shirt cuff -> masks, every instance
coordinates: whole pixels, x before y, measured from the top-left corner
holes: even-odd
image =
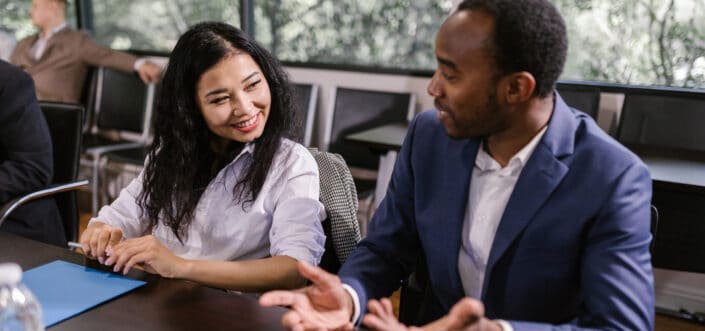
[[[503,331],[514,331],[514,330],[511,324],[508,322],[504,320],[498,319],[494,320],[499,324],[502,330]]]
[[[144,58],[139,58],[134,62],[133,69],[135,71],[139,71],[140,67],[146,62],[146,59]]]
[[[359,297],[355,290],[350,286],[346,284],[342,284],[342,287],[349,293],[352,298],[353,304],[353,314],[351,320],[352,324],[357,324],[357,322],[360,316],[360,306]],[[513,329],[510,329],[510,331],[513,331]]]

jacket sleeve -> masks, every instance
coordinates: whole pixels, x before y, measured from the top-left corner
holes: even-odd
[[[411,124],[409,128],[394,169],[386,195],[373,217],[367,236],[358,246],[340,269],[339,275],[344,283],[352,287],[358,295],[361,310],[360,319],[364,316],[368,298],[378,298],[388,296],[400,286],[400,282],[412,272],[420,249],[420,245],[416,227],[414,212],[414,176],[411,162],[412,148],[418,120],[418,116]]]
[[[96,66],[102,66],[126,72],[130,72],[134,71],[134,64],[138,57],[128,53],[115,50],[102,46],[97,43],[85,32],[81,32],[81,39],[79,45],[82,50],[81,54],[83,62]]]
[[[0,68],[8,76],[3,77],[0,87],[0,205],[16,197],[36,190],[46,186],[50,183],[53,175],[53,162],[51,137],[44,117],[40,110],[31,77],[19,69],[2,62]]]

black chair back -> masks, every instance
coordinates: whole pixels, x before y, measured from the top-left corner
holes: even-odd
[[[345,144],[344,139],[347,135],[385,125],[399,123],[408,123],[414,113],[415,97],[412,93],[402,93],[342,88],[338,87],[333,90],[332,111],[332,122],[329,126],[330,130],[328,151],[341,154],[349,166],[371,169],[377,169],[380,157],[365,147]]]
[[[701,152],[705,152],[705,130],[702,129],[705,122],[705,93],[693,91],[679,91],[648,89],[630,91],[626,93],[617,135],[617,139],[625,145],[634,145]]]
[[[52,184],[66,183],[76,181],[78,175],[84,110],[83,106],[76,104],[72,104],[52,102],[40,102],[40,107],[46,119],[52,140],[54,165],[54,173]],[[78,233],[79,216],[75,190],[55,195],[55,199],[63,222],[67,240],[76,241]]]
[[[147,129],[146,124],[149,118],[152,107],[147,107],[148,103],[153,103],[148,92],[148,86],[143,83],[139,77],[132,73],[127,73],[107,68],[99,67],[95,106],[95,119],[94,124],[98,130],[110,130],[123,131],[141,134]]]
[[[313,127],[318,98],[318,94],[319,86],[314,84],[293,83],[294,96],[297,107],[296,110],[297,123],[299,124],[295,133],[296,136],[304,146],[310,146],[312,138]]]
[[[593,86],[567,83],[558,83],[556,88],[563,99],[569,106],[584,112],[596,120],[598,115],[599,110],[600,92],[599,88]]]

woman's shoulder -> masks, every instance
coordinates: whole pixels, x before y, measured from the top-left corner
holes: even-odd
[[[284,167],[284,171],[307,170],[315,169],[317,173],[317,167],[316,162],[309,150],[301,144],[289,139],[283,138],[276,156],[276,164],[280,167]]]

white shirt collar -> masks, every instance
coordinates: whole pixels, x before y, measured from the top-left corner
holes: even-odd
[[[513,156],[508,163],[507,166],[509,172],[515,172],[512,170],[522,169],[545,133],[547,126],[544,126],[532,139],[532,140]],[[492,158],[484,148],[484,142],[481,142],[479,150],[475,160],[475,166],[481,171],[502,169],[498,162]]]
[[[242,150],[239,152],[237,156],[235,156],[229,164],[230,165],[234,164],[237,160],[241,158],[244,154],[248,154],[253,155],[254,153],[256,143],[254,142],[248,142],[250,143],[246,143]]]
[[[67,23],[65,22],[64,22],[51,29],[46,37],[42,38],[40,33],[40,38],[47,40],[51,38],[54,35],[62,30],[67,27]]]

